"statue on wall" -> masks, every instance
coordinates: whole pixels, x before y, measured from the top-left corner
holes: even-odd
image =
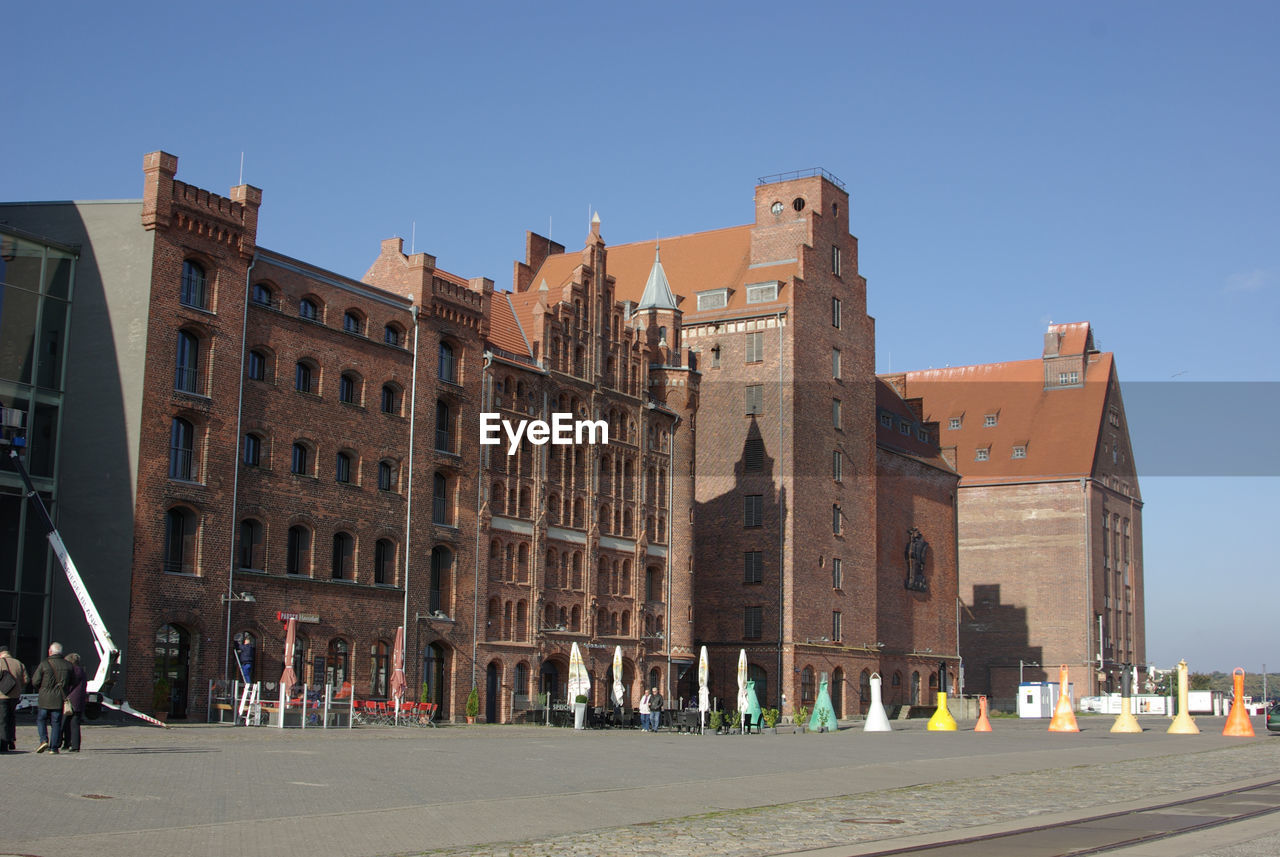
[[[915,591],[924,592],[928,591],[928,585],[925,576],[925,563],[928,549],[928,545],[918,528],[913,527],[909,530],[908,541],[905,553],[907,562],[907,578],[905,584],[906,589]]]

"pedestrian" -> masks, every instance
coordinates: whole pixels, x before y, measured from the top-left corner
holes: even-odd
[[[51,749],[55,755],[59,752],[56,744],[51,746],[50,737],[55,743],[60,739],[63,709],[71,685],[73,670],[64,657],[62,644],[55,642],[49,646],[47,658],[39,665],[31,681],[38,694],[37,727],[38,741],[37,754]]]
[[[662,715],[664,704],[664,699],[656,686],[653,687],[649,696],[651,731],[656,732],[660,728]]]
[[[639,708],[641,728],[642,731],[649,731],[650,723],[650,695],[648,690],[645,689],[639,703]]]
[[[66,654],[66,660],[72,667],[72,685],[63,708],[63,723],[61,733],[61,748],[76,753],[80,752],[81,744],[81,729],[87,697],[87,675],[81,665],[81,657],[76,653]]]
[[[28,683],[28,676],[25,666],[19,661],[11,656],[7,646],[0,644],[0,753],[16,749],[16,707],[21,694]]]

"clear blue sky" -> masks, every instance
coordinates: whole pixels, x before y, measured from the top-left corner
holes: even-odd
[[[399,234],[458,275],[490,277],[506,288],[528,228],[579,248],[593,207],[601,212],[605,241],[617,243],[747,223],[757,176],[821,165],[848,183],[882,371],[1035,357],[1045,323],[1090,320],[1102,349],[1115,351],[1122,382],[1166,386],[1248,381],[1213,393],[1221,411],[1129,408],[1145,501],[1148,656],[1161,666],[1185,656],[1194,669],[1280,667],[1273,626],[1280,587],[1275,548],[1258,544],[1276,531],[1280,365],[1273,342],[1280,327],[1280,53],[1280,5],[1273,3],[778,3],[514,4],[163,3],[17,4],[5,10],[5,130],[0,136],[0,200],[137,198],[142,153],[162,148],[180,156],[180,179],[223,193],[240,178],[265,190],[259,243],[350,276],[361,277],[384,238]]]

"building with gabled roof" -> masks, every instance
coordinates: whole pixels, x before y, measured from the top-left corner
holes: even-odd
[[[959,492],[959,556],[960,594],[964,607],[960,628],[967,689],[1011,703],[1019,681],[1056,680],[1058,665],[1067,664],[1079,695],[1120,690],[1121,667],[1145,664],[1141,498],[1114,355],[1098,351],[1088,322],[1049,325],[1040,359],[914,371],[884,377],[903,395],[921,399],[926,418],[938,424],[943,448],[962,476]]]

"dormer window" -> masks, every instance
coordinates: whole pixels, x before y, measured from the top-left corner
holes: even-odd
[[[729,297],[731,291],[727,288],[721,288],[697,293],[697,305],[698,311],[704,311],[722,309],[726,307]]]
[[[950,430],[959,430],[962,426],[962,417],[952,417],[949,419],[948,428]]]
[[[998,420],[998,414],[986,414],[984,417],[984,427],[993,427],[997,426]]]
[[[1023,444],[1013,446],[1012,455],[1012,459],[1026,459],[1026,445]]]
[[[985,461],[989,460],[990,447],[984,447],[976,449],[975,461]]]
[[[776,282],[748,285],[746,288],[746,303],[751,304],[768,303],[776,300],[778,295],[778,283]]]

